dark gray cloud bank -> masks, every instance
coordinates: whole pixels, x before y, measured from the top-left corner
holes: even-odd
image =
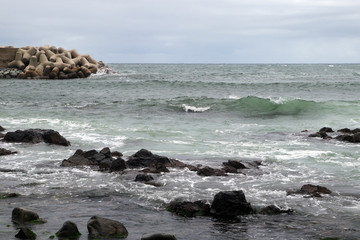
[[[360,1],[348,0],[199,0],[115,0],[93,1],[86,0],[52,2],[43,0],[35,1],[9,1],[1,0],[2,13],[0,17],[0,45],[24,46],[28,45],[37,46],[48,44],[69,49],[75,48],[82,53],[88,53],[97,59],[107,62],[126,63],[360,63]]]

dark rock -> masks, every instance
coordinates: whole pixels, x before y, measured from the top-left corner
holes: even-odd
[[[172,201],[172,202],[168,204],[167,209],[169,211],[177,214],[181,216],[189,217],[202,216],[209,216],[210,214],[210,204],[205,201],[198,200],[200,201],[190,202],[186,201],[182,202],[178,201]]]
[[[265,207],[261,209],[260,209],[259,213],[262,214],[273,215],[287,213],[291,213],[294,211],[291,209],[282,209],[275,205],[270,205],[266,207]]]
[[[9,150],[2,148],[0,148],[0,156],[5,155],[15,154],[18,152],[13,152]]]
[[[223,165],[226,166],[230,166],[236,169],[247,169],[247,167],[242,163],[238,161],[234,160],[228,160],[228,162],[224,162]]]
[[[6,131],[5,130],[1,125],[0,127],[0,132]]]
[[[63,238],[74,239],[78,238],[81,234],[78,229],[76,224],[70,221],[66,221],[58,232],[56,232],[56,236],[59,238]]]
[[[192,165],[188,164],[186,164],[178,160],[174,159],[169,159],[169,162],[164,164],[166,167],[175,168],[187,168],[191,171],[197,171],[198,169],[198,168]]]
[[[113,151],[112,153],[111,151],[111,156],[114,157],[121,157],[124,155],[122,153],[117,151]]]
[[[352,139],[351,143],[352,142],[355,143],[359,143],[360,141],[360,132],[356,133],[354,133]]]
[[[90,238],[108,237],[115,238],[125,238],[128,236],[128,232],[124,225],[121,223],[117,221],[97,216],[92,216],[94,217],[91,217],[87,224],[87,228],[89,233]]]
[[[106,147],[104,148],[99,152],[104,155],[106,156],[104,157],[110,158],[112,155],[110,149],[111,148]]]
[[[215,169],[207,166],[199,169],[198,168],[197,174],[200,176],[227,176],[227,173],[226,175],[225,171],[219,169]]]
[[[135,181],[143,182],[147,182],[155,180],[154,179],[151,175],[145,174],[138,174],[135,179]]]
[[[20,195],[21,194],[13,193],[2,193],[4,194],[0,194],[0,199],[5,199],[19,197]]]
[[[170,234],[158,233],[154,233],[156,234],[144,234],[141,239],[142,240],[177,240],[175,236]]]
[[[322,186],[309,184],[307,184],[302,186],[299,192],[302,193],[309,194],[313,194],[317,193],[322,194],[331,194],[332,192],[327,188]]]
[[[118,158],[114,160],[113,160],[111,164],[110,169],[111,172],[118,171],[122,171],[126,169],[126,164],[125,160],[122,159],[122,158]]]
[[[88,166],[93,165],[93,162],[84,156],[83,151],[81,150],[77,150],[74,155],[67,159],[63,160],[60,166],[66,167],[83,166]]]
[[[54,144],[58,145],[69,146],[70,144],[67,140],[56,131],[49,129],[51,130],[37,129],[30,129],[26,130],[18,130],[14,132],[8,132],[4,137],[4,141],[9,142],[18,142],[35,143],[46,142],[44,143]]]
[[[12,221],[15,223],[19,224],[29,222],[39,221],[40,219],[37,213],[34,212],[23,208],[17,208],[19,207],[15,208],[14,208],[12,212]]]
[[[31,230],[28,228],[22,227],[24,228],[20,228],[19,232],[14,236],[17,238],[22,239],[26,239],[31,240],[36,239],[37,235]]]
[[[331,139],[332,137],[327,135],[326,132],[318,132],[316,133],[311,134],[307,137],[317,137],[325,139]]]
[[[341,141],[352,142],[353,138],[353,136],[348,134],[343,134],[345,135],[341,135],[334,137],[338,140]]]
[[[326,127],[324,127],[320,129],[319,132],[323,132],[324,133],[328,132],[329,133],[334,132],[332,128]]]
[[[356,128],[352,130],[351,129],[351,133],[356,134],[356,133],[360,133],[360,128]]]
[[[340,129],[336,132],[338,132],[349,134],[353,132],[348,128],[342,128],[344,129]]]
[[[234,218],[239,215],[243,215],[253,213],[254,211],[250,203],[248,203],[242,190],[238,190],[240,191],[226,191],[217,193],[214,197],[213,204],[212,202],[211,208],[211,212],[215,217],[222,218]]]
[[[166,157],[153,154],[149,151],[145,149],[142,149],[130,157],[128,161],[125,163],[130,167],[134,168],[141,167],[145,167],[149,168],[143,171],[149,173],[154,173],[169,172],[169,171],[166,166],[170,165],[171,164],[170,160]]]

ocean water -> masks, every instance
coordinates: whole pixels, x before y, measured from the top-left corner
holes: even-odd
[[[0,147],[18,151],[18,155],[0,156],[0,193],[11,192],[20,193],[21,197],[0,200],[0,239],[15,239],[16,227],[11,222],[11,212],[14,207],[24,207],[37,212],[48,223],[31,227],[38,235],[38,239],[48,239],[57,232],[65,221],[70,220],[77,224],[82,235],[80,239],[87,239],[86,223],[94,214],[121,221],[129,231],[128,239],[140,239],[143,234],[155,232],[173,233],[181,240],[216,239],[319,239],[330,237],[340,239],[360,239],[360,145],[351,143],[307,137],[326,125],[335,129],[360,127],[360,65],[310,65],[163,64],[109,64],[115,73],[109,74],[98,73],[85,80],[0,80],[0,125],[10,131],[32,128],[54,129],[71,141],[71,147],[56,146],[44,144],[0,143]],[[171,169],[170,173],[156,175],[156,179],[163,187],[156,187],[135,182],[135,175],[99,172],[86,168],[64,168],[59,166],[62,160],[71,156],[78,149],[88,150],[93,149],[100,150],[107,146],[113,151],[119,151],[128,157],[144,147],[156,154],[178,159],[192,165],[201,164],[221,169],[223,162],[230,159],[251,161],[260,159],[264,165],[258,170],[250,171],[246,174],[231,174],[225,177],[201,177],[188,170]],[[202,199],[211,201],[218,191],[243,190],[251,205],[258,208],[273,204],[286,208],[292,208],[295,213],[275,216],[259,215],[243,216],[241,222],[228,223],[205,217],[185,218],[174,215],[166,211],[164,205],[175,199],[191,201]],[[325,196],[321,198],[305,198],[301,195],[287,195],[287,190],[297,190],[307,183],[325,186],[334,192],[333,196]]]

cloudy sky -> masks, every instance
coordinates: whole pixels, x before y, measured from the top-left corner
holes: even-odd
[[[50,1],[46,0],[20,1],[0,0],[2,11],[0,15],[0,46],[12,45],[16,47],[27,46],[41,46],[47,44],[68,49],[76,49],[83,54],[88,53],[96,59],[109,63],[360,63],[360,1],[356,0],[100,0],[74,0]]]

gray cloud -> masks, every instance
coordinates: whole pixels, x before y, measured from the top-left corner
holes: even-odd
[[[69,49],[75,48],[82,53],[89,53],[97,59],[109,62],[199,62],[259,63],[280,62],[284,63],[301,62],[359,62],[360,40],[360,13],[360,2],[348,0],[337,1],[329,0],[251,0],[246,1],[230,0],[184,0],[180,1],[152,0],[138,0],[126,1],[108,0],[102,1],[66,0],[55,6],[44,0],[26,1],[19,7],[17,1],[8,1],[2,4],[2,9],[12,9],[0,15],[1,26],[0,45],[13,45],[18,46],[51,44]]]

